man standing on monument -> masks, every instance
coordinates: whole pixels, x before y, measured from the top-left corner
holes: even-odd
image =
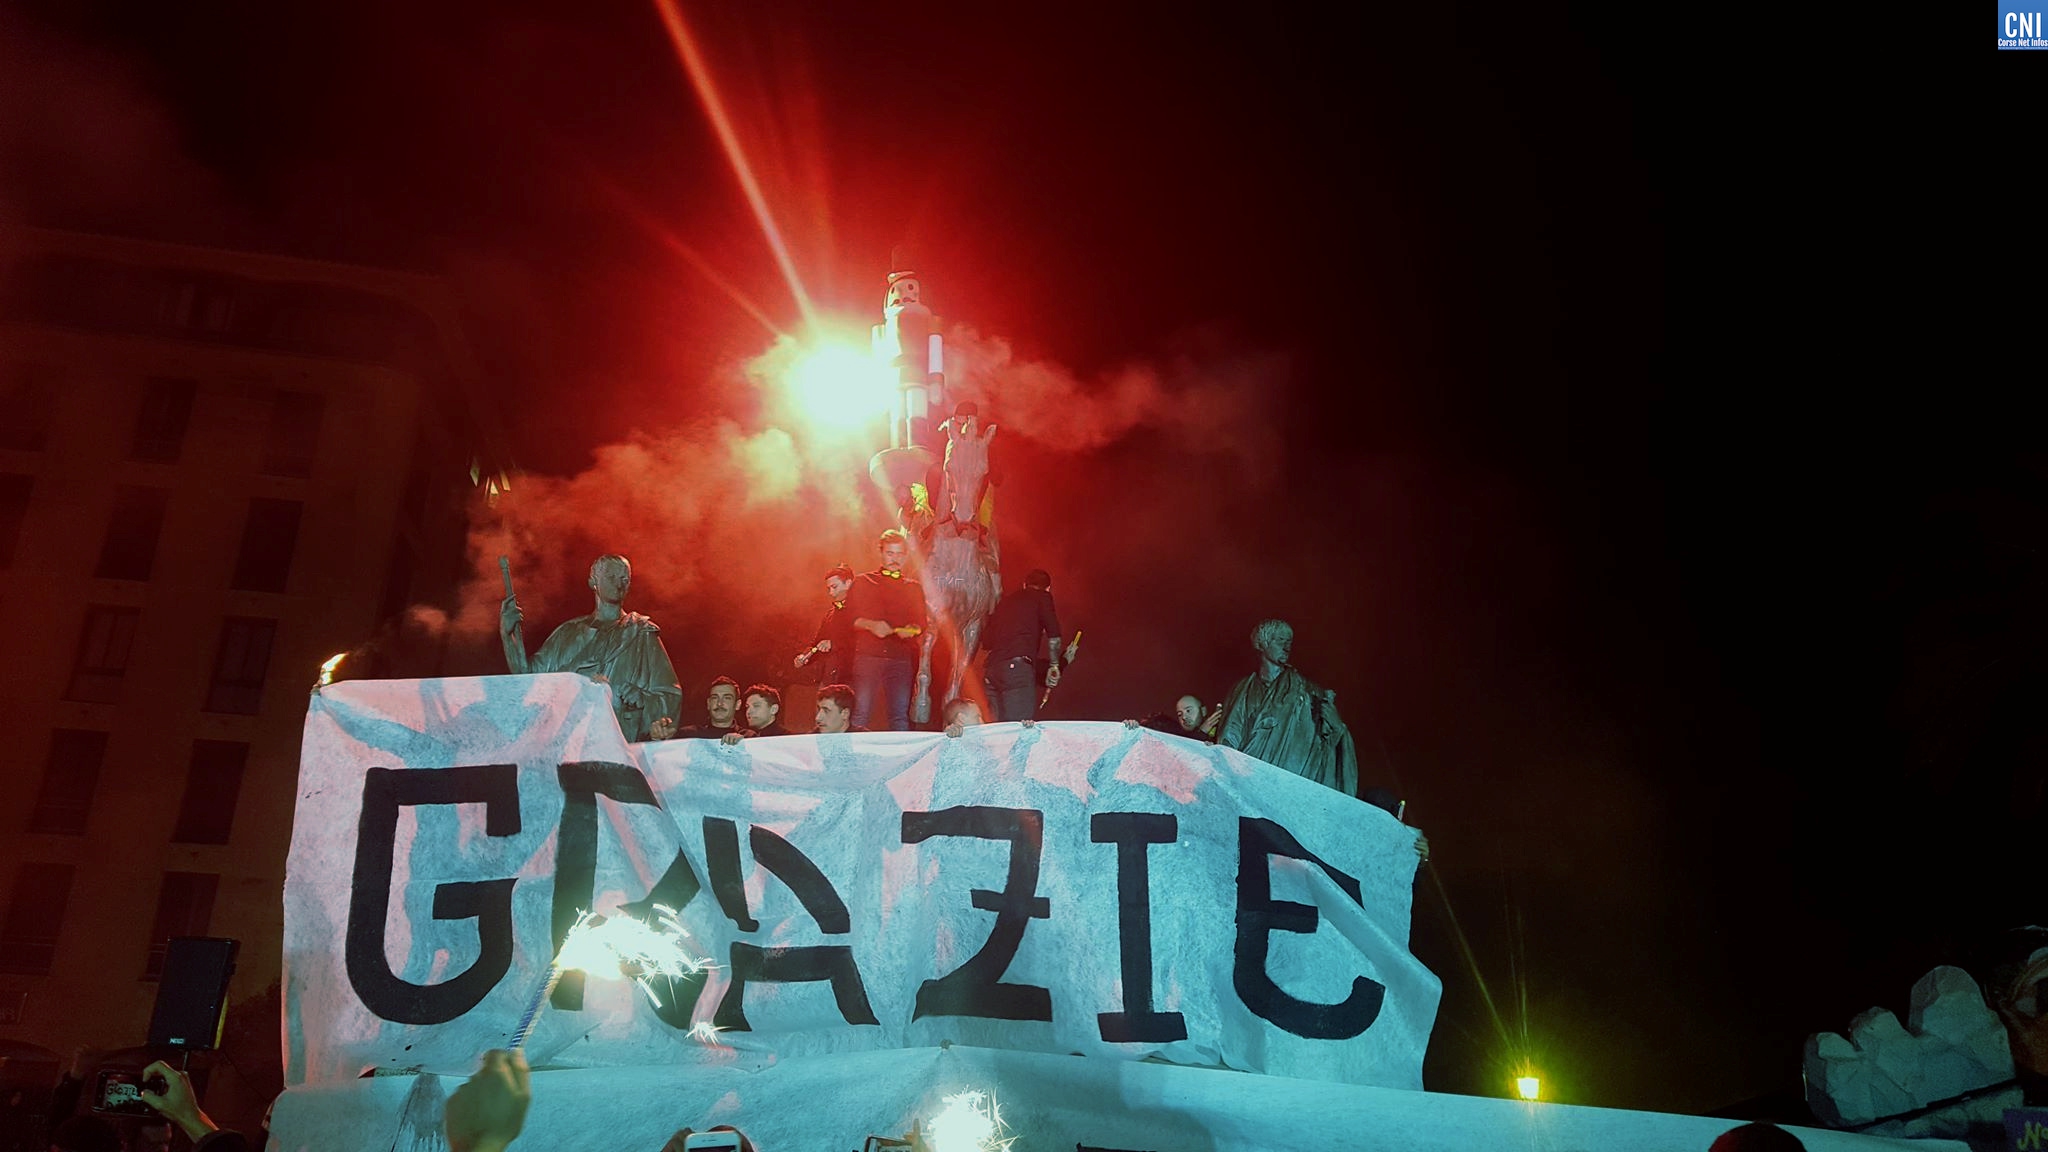
[[[908,549],[906,537],[900,529],[889,529],[879,537],[880,567],[857,577],[846,602],[855,632],[853,685],[856,695],[855,727],[868,727],[872,718],[878,730],[909,730],[909,707],[918,652],[916,639],[927,625],[927,608],[921,584],[902,575]]]
[[[847,612],[847,601],[856,575],[848,565],[840,564],[826,574],[825,587],[832,606],[825,615],[809,648],[795,657],[793,664],[798,669],[810,668],[815,670],[817,683],[821,686],[851,683],[853,655],[856,642],[852,616]]]
[[[983,646],[987,653],[983,676],[985,692],[997,722],[1035,720],[1042,689],[1057,688],[1061,676],[1059,660],[1063,640],[1051,592],[1049,574],[1039,568],[1026,575],[1022,588],[1003,596],[984,626]]]
[[[1259,623],[1251,638],[1259,657],[1259,668],[1233,688],[1224,702],[1217,742],[1347,794],[1355,797],[1358,787],[1357,761],[1352,737],[1334,707],[1334,692],[1314,684],[1289,665],[1294,632],[1285,621],[1274,619]]]
[[[614,709],[622,732],[629,742],[672,737],[682,695],[672,665],[659,636],[660,630],[646,615],[623,611],[622,604],[632,581],[630,565],[622,555],[606,554],[592,564],[587,582],[595,596],[594,612],[560,624],[531,659],[525,651],[522,628],[523,615],[515,597],[507,595],[501,605],[501,636],[508,667],[513,674],[574,671],[611,687]]]

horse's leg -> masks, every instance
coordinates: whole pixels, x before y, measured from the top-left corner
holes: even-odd
[[[964,689],[966,676],[979,642],[985,617],[972,616],[961,630],[960,642],[952,660],[951,683],[948,699],[958,698]]]
[[[931,660],[937,632],[935,623],[929,620],[920,640],[920,652],[915,680],[915,687],[912,705],[912,718],[915,723],[922,724],[929,722],[931,713],[930,702]]]

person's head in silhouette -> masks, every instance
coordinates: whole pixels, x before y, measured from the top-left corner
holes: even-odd
[[[1771,1123],[1758,1121],[1736,1127],[1723,1133],[1713,1141],[1707,1152],[1805,1152],[1805,1145],[1794,1135]]]

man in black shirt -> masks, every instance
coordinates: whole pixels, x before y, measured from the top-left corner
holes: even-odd
[[[997,721],[1031,721],[1036,717],[1041,681],[1046,688],[1056,687],[1060,678],[1059,658],[1062,637],[1049,587],[1051,578],[1039,568],[1027,574],[1023,587],[1004,596],[985,624],[982,642],[988,656],[984,668],[984,687]]]
[[[1179,698],[1173,711],[1158,713],[1142,721],[1125,720],[1126,728],[1144,727],[1167,734],[1171,734],[1206,743],[1214,743],[1214,736],[1206,732],[1201,700],[1190,693]],[[1212,721],[1220,720],[1220,708],[1208,719]]]
[[[809,648],[795,657],[794,666],[799,669],[810,668],[820,686],[851,683],[856,641],[852,617],[847,610],[847,599],[853,587],[855,574],[849,566],[841,564],[827,573],[825,585],[832,606],[825,615]]]
[[[728,676],[720,676],[712,682],[706,700],[708,723],[689,727],[676,733],[676,739],[720,739],[728,735],[748,736],[754,733],[737,724],[737,715],[739,697],[739,687],[736,680]]]
[[[857,576],[846,603],[855,633],[853,688],[856,694],[855,726],[900,731],[909,730],[909,708],[918,652],[918,639],[927,623],[927,608],[921,584],[902,575],[908,549],[906,535],[899,529],[889,529],[878,540],[882,563],[876,570]]]
[[[788,735],[789,731],[780,721],[781,696],[778,690],[765,684],[756,684],[747,688],[744,694],[746,722],[754,736],[775,736]]]
[[[815,732],[819,734],[838,734],[856,730],[851,723],[856,702],[854,693],[850,686],[843,684],[828,684],[819,691],[814,718],[816,723]]]

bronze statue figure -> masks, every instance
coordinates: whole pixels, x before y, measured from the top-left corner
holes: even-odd
[[[1286,622],[1278,619],[1261,622],[1251,636],[1259,657],[1259,668],[1232,688],[1223,706],[1218,742],[1349,795],[1358,795],[1358,767],[1352,737],[1335,710],[1334,692],[1312,683],[1289,664],[1294,633]]]
[[[509,670],[515,674],[563,671],[578,672],[611,687],[615,713],[627,741],[668,739],[674,732],[682,693],[669,657],[659,637],[660,628],[646,615],[624,611],[622,604],[631,582],[630,563],[622,556],[607,553],[592,563],[588,583],[595,597],[594,612],[569,620],[558,627],[530,659],[524,645],[521,608],[509,590],[501,605],[501,637]]]

